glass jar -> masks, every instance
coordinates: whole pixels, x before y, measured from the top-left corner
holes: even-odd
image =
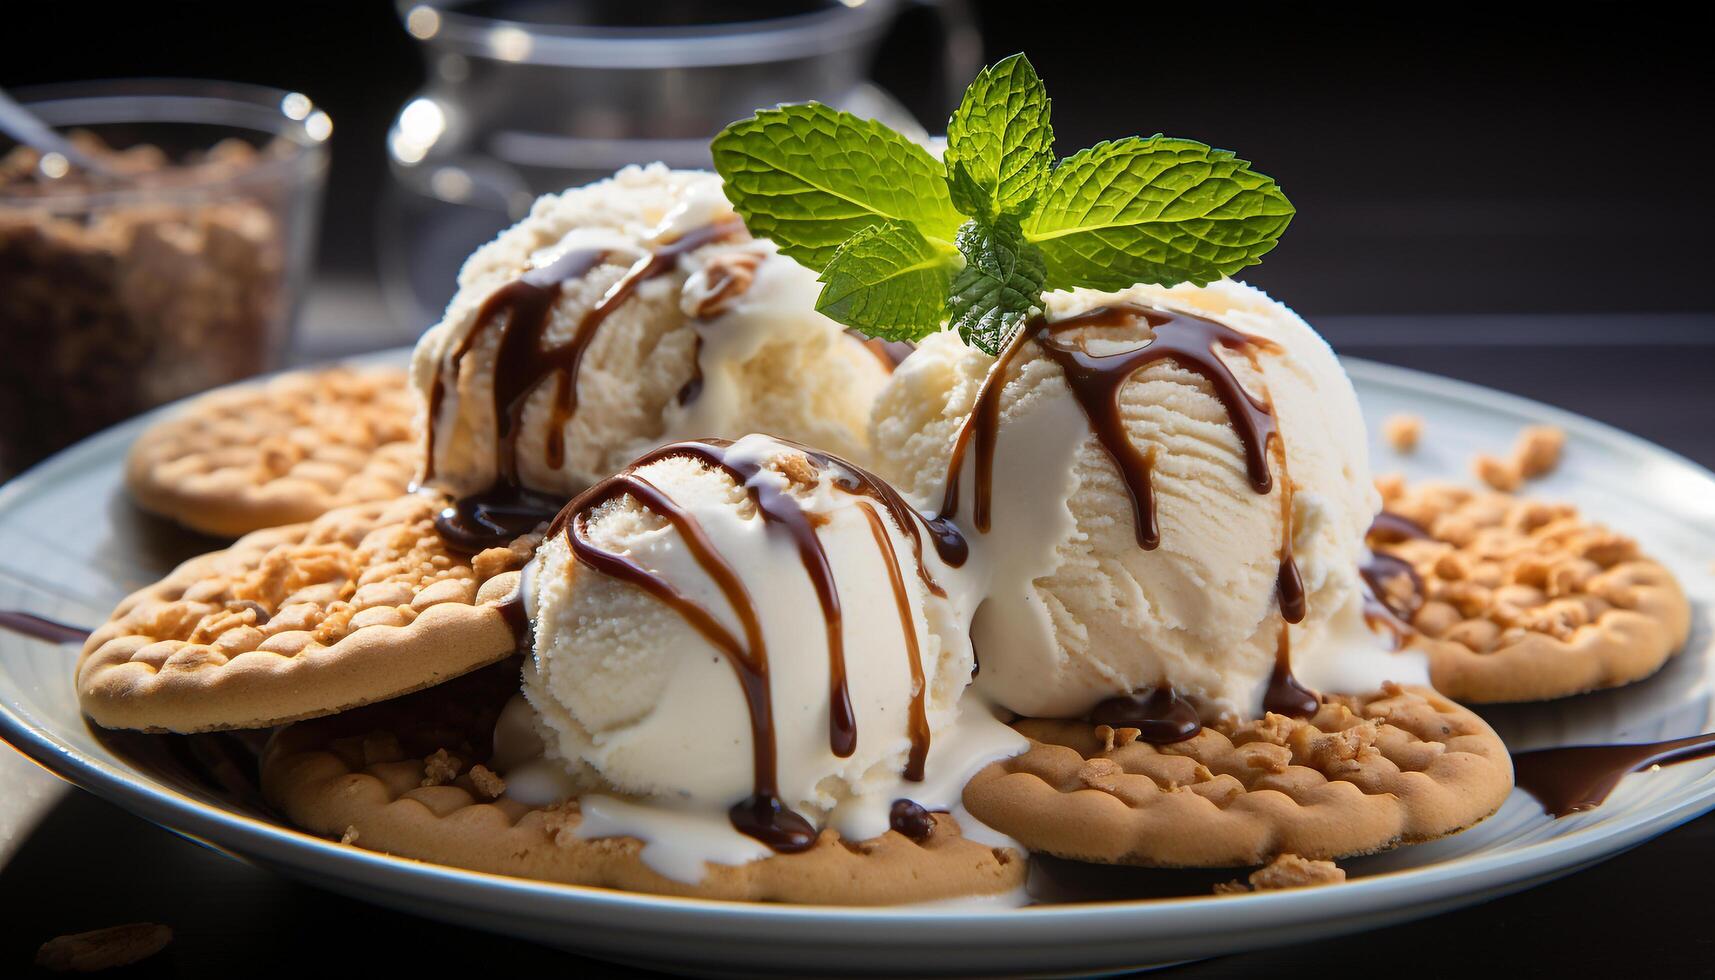
[[[400,111],[388,137],[392,181],[381,211],[381,265],[390,308],[411,337],[438,318],[454,291],[457,270],[468,253],[526,214],[535,197],[603,177],[628,164],[661,161],[676,167],[708,167],[710,138],[728,123],[776,102],[816,100],[882,121],[920,139],[924,131],[892,97],[865,80],[876,49],[910,0],[656,0],[579,0],[570,3],[541,0],[400,0],[404,28],[421,44],[429,81]],[[917,1],[938,15],[946,56],[924,72],[962,87],[980,62],[980,43],[961,0]]]
[[[331,122],[306,96],[260,87],[198,81],[117,81],[36,87],[14,93],[49,125],[67,132],[117,172],[90,178],[74,172],[65,159],[0,141],[0,285],[0,478],[8,477],[73,441],[159,404],[280,366],[310,262]]]

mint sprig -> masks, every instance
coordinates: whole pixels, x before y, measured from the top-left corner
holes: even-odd
[[[948,145],[942,161],[885,126],[815,103],[777,106],[728,126],[713,142],[713,156],[728,196],[753,233],[775,240],[782,252],[822,275],[818,309],[837,321],[883,339],[917,340],[949,323],[967,342],[994,355],[1023,323],[1042,310],[1044,289],[1121,289],[1136,283],[1208,283],[1254,264],[1277,243],[1295,211],[1276,183],[1227,150],[1160,135],[1102,142],[1054,165],[1050,102],[1040,79],[1022,53],[982,70],[947,123]]]
[[[939,329],[958,253],[948,246],[930,242],[916,226],[895,220],[863,229],[840,246],[819,277],[824,286],[815,308],[838,322],[855,327],[870,336],[890,340],[913,340]]]
[[[891,221],[916,225],[925,235],[950,243],[963,219],[951,204],[941,164],[922,147],[882,124],[812,102],[768,109],[728,126],[710,145],[716,168],[725,182],[725,192],[753,234],[774,240],[783,253],[820,272],[843,243],[868,227]]]
[[[991,220],[1000,214],[1028,214],[1053,165],[1050,101],[1042,82],[1022,53],[982,70],[967,89],[947,125],[948,146],[943,158],[954,207],[967,215]]]
[[[946,308],[950,323],[969,343],[995,355],[1009,337],[1039,306],[1046,275],[1042,254],[1027,243],[1016,218],[1004,214],[994,222],[968,221],[960,230],[956,244],[966,263],[954,277]]]
[[[1158,136],[1102,142],[1061,162],[1053,171],[1039,206],[1025,223],[1025,236],[1041,250],[1048,266],[1048,288],[1120,289],[1142,282],[1171,285],[1186,281],[1201,286],[1260,261],[1261,255],[1274,247],[1295,212],[1272,179],[1250,170],[1248,162],[1199,142]]]

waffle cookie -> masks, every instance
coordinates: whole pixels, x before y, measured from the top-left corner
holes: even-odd
[[[1262,864],[1285,852],[1310,860],[1333,860],[1445,836],[1475,824],[1498,808],[1512,788],[1511,760],[1499,737],[1476,715],[1430,690],[1391,686],[1363,697],[1327,696],[1315,716],[1302,720],[1276,715],[1230,727],[1205,728],[1187,741],[1158,746],[1136,740],[1137,731],[1070,721],[1024,720],[1014,725],[1034,741],[1027,753],[986,767],[965,787],[964,804],[976,818],[1033,850],[1087,862],[1158,867],[1224,867]]]
[[[1671,571],[1641,554],[1635,542],[1581,518],[1574,507],[1437,483],[1411,489],[1383,485],[1386,511],[1415,524],[1395,527],[1392,534],[1372,532],[1371,547],[1410,566],[1383,586],[1383,599],[1416,629],[1412,644],[1428,653],[1433,686],[1451,698],[1471,703],[1541,701],[1632,683],[1652,675],[1686,643],[1691,607]]]
[[[423,450],[412,434],[413,405],[401,369],[358,370],[336,367],[284,374],[263,382],[219,390],[193,400],[172,416],[149,427],[133,446],[126,464],[126,484],[138,505],[199,532],[233,538],[254,530],[311,520],[335,507],[392,498],[405,491]]]
[[[335,716],[288,726],[273,737],[262,759],[262,785],[268,801],[302,829],[371,850],[478,871],[566,883],[690,897],[832,905],[880,905],[1003,893],[1023,886],[1027,861],[1021,852],[987,846],[961,836],[956,821],[945,813],[932,814],[934,828],[918,841],[891,830],[867,841],[849,842],[827,829],[808,851],[770,856],[741,865],[707,865],[706,877],[694,884],[665,877],[643,863],[642,842],[632,837],[582,839],[575,833],[582,817],[575,800],[549,807],[530,806],[507,796],[503,778],[484,767],[501,704],[519,688],[516,665],[501,664],[429,691]]]
[[[260,727],[326,714],[423,688],[509,656],[517,645],[503,604],[513,596],[530,547],[523,539],[512,548],[492,549],[467,560],[448,551],[432,524],[437,504],[417,495],[333,510],[312,522],[255,532],[223,550],[189,560],[162,580],[127,597],[85,643],[75,680],[82,709],[102,727],[181,732]]]

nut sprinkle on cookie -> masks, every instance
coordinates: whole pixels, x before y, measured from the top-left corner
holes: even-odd
[[[1369,537],[1373,548],[1392,562],[1379,578],[1382,599],[1419,634],[1410,645],[1429,654],[1433,685],[1451,698],[1474,703],[1548,700],[1635,682],[1651,675],[1684,646],[1690,626],[1690,606],[1671,571],[1642,554],[1635,541],[1582,518],[1574,507],[1432,482],[1412,489],[1391,484],[1385,503],[1388,519],[1377,524]]]
[[[403,372],[394,368],[364,370],[336,367],[296,372],[202,396],[146,430],[130,450],[126,467],[126,485],[139,506],[203,533],[231,538],[256,530],[307,521],[340,506],[394,498],[406,490],[421,451],[412,437],[412,406]]]
[[[336,509],[310,523],[254,532],[222,551],[189,560],[158,583],[129,596],[86,641],[76,675],[80,703],[89,717],[105,727],[180,732],[262,727],[335,712],[436,684],[512,654],[518,642],[503,605],[516,594],[520,553],[501,548],[468,561],[449,552],[432,526],[436,505],[421,496]]]

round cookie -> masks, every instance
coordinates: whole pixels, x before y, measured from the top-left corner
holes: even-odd
[[[967,786],[962,799],[973,816],[1031,849],[1086,862],[1161,867],[1224,867],[1262,864],[1285,852],[1311,860],[1332,860],[1438,838],[1469,827],[1498,809],[1512,788],[1511,760],[1500,738],[1475,714],[1428,689],[1391,686],[1364,696],[1327,696],[1315,716],[1300,720],[1273,714],[1243,724],[1204,729],[1187,741],[1158,746],[1136,740],[1137,731],[1072,721],[1022,720],[1014,725],[1034,741],[1030,751],[981,770]]]
[[[503,604],[516,593],[519,571],[529,557],[531,538],[466,559],[448,551],[434,527],[435,501],[409,494],[386,502],[353,505],[330,512],[310,523],[253,532],[226,549],[189,560],[157,583],[128,596],[85,643],[75,680],[82,709],[94,722],[105,727],[180,732],[262,727],[322,715],[427,687],[510,655],[517,645]]]
[[[1634,541],[1582,519],[1571,505],[1528,500],[1505,494],[1434,483],[1415,488],[1385,487],[1385,510],[1417,525],[1372,532],[1371,547],[1410,565],[1411,572],[1384,583],[1383,599],[1416,629],[1411,645],[1428,653],[1433,686],[1451,698],[1469,703],[1541,701],[1632,683],[1650,676],[1683,647],[1690,629],[1690,605],[1671,571],[1642,555]]]
[[[402,369],[363,370],[335,367],[287,373],[261,382],[218,390],[193,400],[174,415],[149,427],[133,446],[127,458],[126,483],[139,506],[201,532],[230,538],[263,528],[310,520],[338,506],[393,498],[406,490],[422,453],[421,441],[413,437],[413,405]]]
[[[372,850],[479,871],[572,884],[702,898],[829,905],[882,905],[1004,893],[1023,886],[1028,861],[1017,851],[986,846],[962,836],[953,817],[936,812],[932,831],[919,841],[891,830],[873,839],[851,843],[828,829],[808,851],[769,856],[743,865],[709,865],[703,881],[693,884],[662,876],[642,862],[642,842],[632,837],[581,839],[575,833],[582,816],[575,801],[551,807],[529,806],[506,795],[504,780],[482,766],[501,704],[518,689],[517,665],[502,664],[422,693],[331,717],[289,726],[274,735],[262,757],[261,783],[268,801],[302,829]]]

